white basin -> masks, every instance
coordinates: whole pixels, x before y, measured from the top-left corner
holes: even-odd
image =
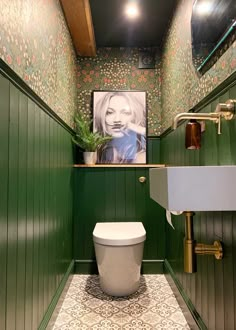
[[[149,169],[150,179],[150,197],[164,208],[171,211],[223,211],[236,210],[236,166],[193,166],[189,167],[175,167],[155,168]]]

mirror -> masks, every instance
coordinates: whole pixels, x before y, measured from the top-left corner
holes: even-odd
[[[192,51],[193,63],[197,71],[204,73],[216,62],[218,57],[231,45],[236,38],[236,0],[195,0],[193,6],[191,22],[192,44]]]

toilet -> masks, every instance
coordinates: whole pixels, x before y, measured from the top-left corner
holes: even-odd
[[[146,232],[142,223],[140,222],[104,222],[96,224],[93,233],[93,239],[101,289],[107,294],[113,296],[128,296],[138,290],[140,279],[140,274],[143,252],[144,242],[146,238]]]

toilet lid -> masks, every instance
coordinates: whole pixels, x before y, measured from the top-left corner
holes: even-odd
[[[94,229],[93,234],[93,238],[94,242],[105,245],[112,245],[116,246],[127,245],[131,245],[139,243],[145,241],[146,237],[146,232],[141,222],[106,222],[102,223],[97,223]]]

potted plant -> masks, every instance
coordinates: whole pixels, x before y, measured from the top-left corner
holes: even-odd
[[[94,164],[96,163],[97,153],[97,149],[101,147],[104,144],[112,139],[112,137],[108,136],[103,136],[97,132],[92,132],[90,128],[91,126],[92,120],[88,120],[84,118],[83,118],[81,114],[76,114],[75,119],[76,129],[75,127],[76,133],[76,134],[72,139],[73,142],[82,149],[84,150],[83,155],[85,164]]]

